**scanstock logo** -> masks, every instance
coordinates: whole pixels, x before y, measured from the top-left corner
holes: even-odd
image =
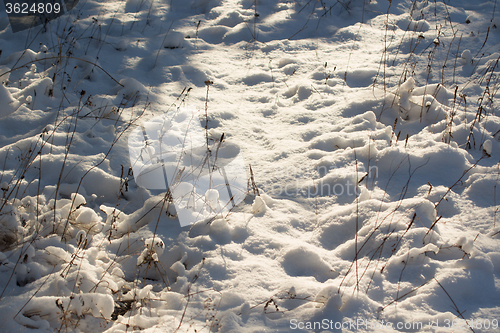
[[[225,140],[223,135],[217,138],[210,138],[206,130],[201,124],[199,111],[187,108],[181,108],[162,116],[153,118],[132,131],[128,139],[130,159],[136,184],[150,190],[170,191],[171,204],[173,203],[181,226],[185,226],[201,221],[211,219],[232,209],[244,199],[247,192],[247,179],[244,161],[238,146]]]

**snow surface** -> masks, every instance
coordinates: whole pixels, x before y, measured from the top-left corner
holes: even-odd
[[[500,177],[500,117],[496,99],[499,86],[500,24],[496,0],[391,0],[286,0],[94,1],[80,1],[72,11],[42,26],[13,34],[3,8],[0,14],[0,291],[0,332],[335,332],[500,332],[500,234],[498,181]],[[246,199],[230,211],[182,228],[168,192],[136,185],[129,152],[129,134],[156,117],[174,112],[183,106],[200,110],[198,120],[212,155],[223,141],[243,156],[247,174]],[[230,201],[214,188],[199,193],[208,212],[221,211]],[[184,184],[171,191],[194,192]]]

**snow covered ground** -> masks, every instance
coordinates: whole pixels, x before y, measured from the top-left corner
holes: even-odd
[[[496,0],[317,0],[170,0],[80,1],[72,11],[45,25],[13,33],[4,9],[0,12],[0,241],[0,331],[157,332],[499,332],[500,308],[500,188],[500,117],[496,97],[499,87],[500,23]],[[173,130],[165,135],[167,148],[182,143],[182,150],[187,169],[173,166],[169,193],[151,177],[141,182],[135,164],[146,150],[152,157],[159,151],[139,134],[148,132],[154,122],[168,117]],[[244,167],[226,167],[233,187],[209,186],[213,175],[237,155]],[[188,159],[195,159],[209,171],[189,173]],[[199,128],[198,135],[182,137],[185,121]],[[200,210],[186,224],[190,205]],[[244,200],[233,208],[229,196]]]

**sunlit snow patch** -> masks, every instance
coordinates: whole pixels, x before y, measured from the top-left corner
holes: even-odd
[[[190,109],[184,108],[150,120],[134,130],[128,138],[130,160],[137,185],[152,190],[166,190],[170,192],[181,226],[185,226],[214,217],[230,210],[242,201],[246,194],[246,186],[247,178],[243,158],[237,145],[225,141],[221,138],[207,140],[207,133],[200,123],[199,112]]]

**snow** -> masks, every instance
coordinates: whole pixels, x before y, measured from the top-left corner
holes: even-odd
[[[3,101],[2,105],[2,109],[0,111],[0,118],[6,117],[7,115],[11,114],[16,111],[16,101],[12,96],[9,90],[4,86],[0,84],[0,99]]]
[[[454,1],[274,0],[107,1],[79,2],[73,10],[43,25],[14,33],[5,11],[0,11],[0,306],[1,332],[292,332],[497,332],[500,315],[500,223],[498,219],[500,191],[500,117],[497,104],[500,30],[496,0]]]
[[[491,140],[490,139],[483,141],[483,150],[486,154],[491,155],[492,151],[492,148],[493,144]]]

